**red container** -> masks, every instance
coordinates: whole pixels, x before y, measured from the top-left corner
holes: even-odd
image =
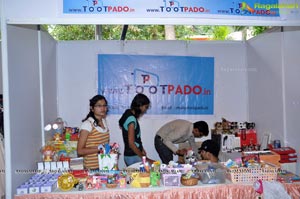
[[[297,155],[296,150],[290,147],[284,147],[276,149],[272,149],[270,150],[280,155],[280,163],[286,163],[297,162]]]
[[[246,130],[247,129],[242,129],[237,133],[238,137],[240,137],[240,141],[241,147],[253,145],[257,145],[257,137],[256,130],[252,129]]]

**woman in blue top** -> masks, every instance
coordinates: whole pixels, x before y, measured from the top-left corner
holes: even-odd
[[[139,93],[134,98],[131,104],[131,107],[125,111],[119,121],[119,124],[122,130],[123,139],[125,147],[124,152],[124,159],[126,166],[142,161],[142,156],[146,156],[146,152],[143,147],[143,145],[141,139],[141,135],[140,126],[138,120],[143,114],[145,114],[150,105],[150,101],[148,97],[146,95]],[[147,158],[147,162],[148,160],[152,165],[153,160]]]

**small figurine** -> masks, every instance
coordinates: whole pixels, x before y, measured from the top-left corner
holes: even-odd
[[[66,141],[70,141],[72,130],[72,128],[70,127],[66,127],[65,130],[65,139]]]
[[[56,141],[61,141],[62,140],[61,135],[60,133],[55,133],[53,137],[53,140]]]
[[[84,187],[83,183],[80,182],[78,186],[78,190],[81,191],[85,188]]]
[[[86,179],[86,189],[93,189],[94,188],[93,183],[93,178],[94,177],[90,176]]]
[[[111,144],[110,148],[111,146],[111,153],[118,154],[119,154],[119,144],[115,143]]]
[[[100,176],[93,176],[94,181],[93,182],[95,190],[96,189],[100,189],[102,187],[101,178]]]
[[[54,147],[50,145],[47,145],[43,147],[41,153],[42,151],[42,153],[44,157],[44,161],[53,161],[53,157],[55,154],[55,149]]]
[[[98,147],[99,151],[99,154],[105,154],[105,151],[103,145],[99,145]]]
[[[134,173],[131,174],[132,181],[131,182],[131,186],[136,188],[140,188],[141,186],[139,180],[139,173],[134,172]]]
[[[195,163],[197,159],[196,160],[196,155],[195,155],[193,150],[189,149],[185,155],[184,159],[186,164],[194,164]]]
[[[153,186],[160,186],[160,173],[158,172],[150,172],[150,184]]]

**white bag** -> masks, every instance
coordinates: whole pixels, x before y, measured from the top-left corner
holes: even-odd
[[[113,170],[114,166],[117,166],[118,168],[118,154],[98,154],[99,170]]]

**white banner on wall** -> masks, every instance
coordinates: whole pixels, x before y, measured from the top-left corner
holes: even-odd
[[[203,1],[195,0],[179,0],[175,1],[159,0],[146,1],[134,0],[125,0],[121,1],[109,0],[63,0],[63,14],[82,14],[86,15],[93,14],[98,14],[107,16],[126,17],[143,17],[147,18],[156,17],[191,17],[195,18],[213,16],[234,16],[245,17],[262,20],[268,18],[280,19],[281,14],[290,14],[299,17],[299,6],[297,1],[290,3],[282,3],[277,0],[268,0],[260,1],[254,0],[240,1],[236,0],[230,1],[210,0],[208,1],[202,0]]]

